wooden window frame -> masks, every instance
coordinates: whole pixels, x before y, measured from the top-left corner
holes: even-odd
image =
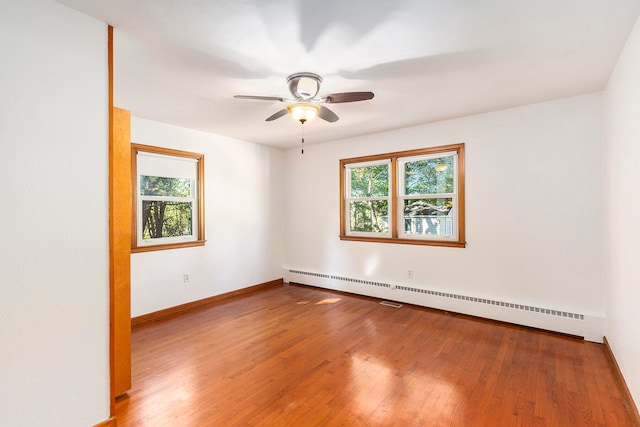
[[[384,159],[380,160],[361,162],[356,162],[345,164],[343,168],[345,171],[348,169],[347,165],[351,166],[351,171],[354,168],[363,168],[379,166],[387,166],[388,182],[387,194],[382,196],[373,196],[369,197],[353,196],[349,188],[351,180],[349,174],[344,173],[344,179],[345,179],[343,187],[345,193],[344,196],[344,209],[352,202],[367,201],[387,201],[387,217],[390,221],[392,217],[391,212],[393,206],[392,201],[393,194],[391,189],[392,183],[391,177],[392,169],[390,159]],[[359,237],[371,237],[372,232],[352,231],[345,230],[345,235]],[[391,227],[389,227],[387,231],[376,233],[376,235],[382,238],[387,238],[391,237]]]
[[[204,188],[204,154],[139,144],[131,144],[131,209],[132,213],[131,228],[131,252],[133,253],[201,246],[205,245]],[[181,157],[197,160],[197,178],[196,191],[197,207],[196,211],[197,217],[197,239],[184,242],[142,245],[138,245],[137,220],[138,188],[137,155],[141,152],[172,157]]]
[[[463,248],[466,246],[465,235],[465,143],[448,145],[373,155],[344,159],[340,159],[340,240],[355,241],[404,244],[451,247]],[[457,240],[419,238],[401,238],[398,231],[401,208],[399,201],[399,194],[398,159],[417,156],[437,154],[456,151],[457,157],[457,216],[456,220],[457,230]],[[376,161],[390,160],[391,202],[389,226],[391,230],[391,237],[361,236],[349,235],[346,228],[349,221],[346,215],[346,196],[347,190],[345,186],[347,181],[345,175],[346,165]]]

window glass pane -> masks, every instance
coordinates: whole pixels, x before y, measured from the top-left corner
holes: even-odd
[[[389,195],[389,164],[380,164],[378,165],[350,168],[351,180],[351,197],[355,198],[360,197],[385,197]]]
[[[405,195],[418,194],[429,194],[450,193],[454,193],[454,166],[453,168],[454,155],[451,156],[406,162],[404,169]]]
[[[171,178],[141,175],[140,178],[140,195],[147,196],[157,196],[180,197],[190,197],[191,180],[187,178]]]
[[[423,234],[446,235],[452,235],[453,231],[452,198],[440,198],[436,199],[412,199],[404,200],[403,213],[404,211],[404,234]]]
[[[192,236],[192,202],[147,201],[142,201],[142,211],[143,231],[142,236],[144,240],[158,238],[188,236]]]
[[[374,200],[372,201],[352,201],[350,204],[350,230],[353,232],[374,232],[385,233],[389,231],[388,216],[388,201],[384,200]]]

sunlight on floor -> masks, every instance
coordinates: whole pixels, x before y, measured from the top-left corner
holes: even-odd
[[[372,357],[368,355],[354,355],[351,359],[351,370],[354,388],[355,388],[353,398],[357,406],[365,413],[371,413],[376,409],[382,399],[380,397],[373,399],[371,395],[385,395],[391,392],[392,378],[393,374],[389,368],[384,362]]]
[[[315,305],[333,304],[334,303],[338,302],[342,299],[340,298],[326,298],[315,303]],[[296,303],[298,305],[306,305],[311,303],[311,301],[309,301],[304,300]]]
[[[368,354],[356,354],[351,357],[351,373],[354,392],[352,396],[354,402],[362,412],[374,414],[373,418],[383,422],[392,422],[388,418],[398,414],[407,414],[414,420],[423,422],[430,419],[437,420],[438,423],[452,419],[460,405],[464,405],[463,397],[459,394],[453,385],[431,374],[426,370],[415,366],[408,372],[398,372],[392,364]],[[433,413],[410,413],[411,409],[423,407],[419,401],[441,401],[440,410]],[[398,384],[398,376],[402,377],[401,385]]]
[[[147,377],[141,389],[149,390],[160,389],[164,390],[164,394],[148,400],[145,405],[138,406],[140,419],[146,420],[150,423],[155,423],[159,417],[179,417],[190,408],[198,407],[211,398],[198,392],[198,383],[201,378],[197,371],[197,366],[190,360],[182,362],[179,368],[167,375],[160,375],[152,374]]]
[[[341,300],[341,298],[327,298],[316,303],[315,305],[319,305],[336,303],[337,302]]]

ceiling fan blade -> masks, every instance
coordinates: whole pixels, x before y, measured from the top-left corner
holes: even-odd
[[[346,92],[344,93],[335,93],[326,95],[321,99],[328,103],[341,103],[354,102],[368,100],[372,99],[375,95],[371,92]]]
[[[234,95],[234,98],[244,99],[259,100],[272,101],[276,101],[285,102],[285,99],[281,97],[267,96],[263,96],[243,95]]]
[[[334,112],[327,108],[323,106],[322,106],[319,111],[318,113],[318,117],[329,122],[334,122],[338,120],[339,120],[339,118]]]
[[[265,120],[266,121],[272,121],[277,119],[287,114],[288,112],[288,110],[286,109],[282,109],[272,115]]]

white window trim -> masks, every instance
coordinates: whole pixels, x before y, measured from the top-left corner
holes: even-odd
[[[142,223],[143,215],[137,215],[137,240],[138,246],[143,246],[169,244],[177,243],[190,242],[198,240],[198,217],[197,180],[190,179],[190,197],[148,196],[140,195],[141,175],[150,176],[146,174],[138,174],[137,179],[137,206],[138,212],[143,212],[143,201],[159,201],[172,202],[191,203],[191,234],[183,236],[143,239],[143,225]],[[176,178],[189,179],[188,177],[166,177],[169,178]]]

